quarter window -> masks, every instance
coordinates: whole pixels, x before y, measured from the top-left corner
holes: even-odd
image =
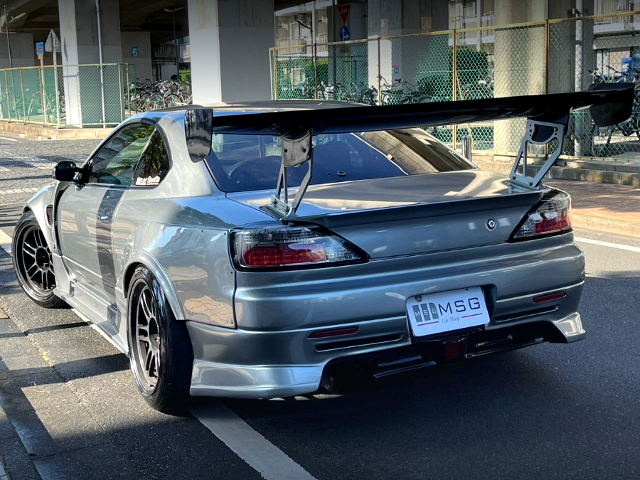
[[[170,167],[170,163],[166,145],[160,133],[156,130],[151,136],[145,149],[135,170],[134,181],[134,186],[157,186],[166,175]]]
[[[93,158],[88,183],[92,183],[127,186],[131,185],[136,166],[148,142],[154,131],[154,127],[147,124],[135,124],[121,129],[99,150]]]

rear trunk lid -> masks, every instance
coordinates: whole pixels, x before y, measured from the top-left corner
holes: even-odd
[[[368,253],[371,258],[380,258],[428,253],[501,243],[505,242],[528,211],[539,202],[548,189],[539,190],[522,188],[513,184],[504,176],[477,170],[466,170],[452,172],[355,181],[311,186],[307,191],[297,212],[297,221],[321,225],[353,243]],[[255,208],[269,204],[273,191],[227,193],[230,199]]]

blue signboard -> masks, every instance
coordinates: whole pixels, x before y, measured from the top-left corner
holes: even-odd
[[[36,45],[36,54],[39,55],[43,55],[45,51],[44,44],[44,42],[37,42]]]
[[[139,47],[135,46],[131,47],[131,57],[133,57],[135,58],[139,56]]]
[[[346,41],[350,40],[351,35],[348,26],[344,25],[345,26],[342,26],[339,33],[340,39],[342,41]]]

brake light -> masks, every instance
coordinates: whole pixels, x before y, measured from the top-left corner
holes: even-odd
[[[571,230],[571,197],[567,194],[563,192],[556,192],[551,195],[544,198],[532,211],[528,212],[518,228],[517,227],[512,236],[513,240],[527,239],[557,233],[563,233]]]
[[[237,267],[244,269],[250,269],[331,265],[349,263],[357,263],[367,259],[365,254],[342,238],[316,227],[288,226],[279,225],[274,227],[247,229],[232,232],[231,239],[233,260]]]

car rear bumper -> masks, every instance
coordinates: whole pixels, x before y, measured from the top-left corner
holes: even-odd
[[[235,306],[237,330],[187,320],[195,358],[191,386],[192,395],[264,398],[310,393],[317,390],[327,369],[337,362],[356,362],[363,358],[381,359],[391,352],[416,352],[427,361],[439,356],[437,344],[463,340],[465,344],[464,356],[470,357],[544,341],[566,343],[582,339],[585,333],[577,310],[584,282],[584,255],[575,245],[571,234],[533,241],[474,248],[467,252],[451,252],[378,261],[345,267],[275,273],[238,273]],[[416,338],[412,336],[406,312],[406,299],[412,296],[465,288],[482,286],[491,320],[488,325],[441,335]],[[324,336],[335,329],[348,331],[338,336]]]
[[[353,364],[365,362],[372,367],[371,372],[375,372],[376,367],[396,363],[405,358],[419,359],[408,366],[400,366],[402,370],[434,365],[443,359],[439,349],[451,341],[464,341],[464,348],[459,359],[468,358],[519,348],[547,341],[558,343],[569,343],[582,340],[585,334],[579,312],[575,312],[554,320],[531,319],[475,332],[451,333],[447,336],[425,342],[418,342],[409,335],[407,318],[389,319],[378,322],[375,328],[396,332],[404,325],[405,333],[394,341],[327,350],[319,363],[296,363],[296,348],[306,341],[311,331],[281,332],[276,334],[237,331],[233,332],[220,332],[220,328],[194,322],[187,323],[194,345],[195,356],[190,393],[194,396],[208,396],[264,399],[313,393],[319,389],[329,366],[336,362]],[[255,353],[257,362],[253,365],[229,363],[205,359],[209,356],[215,357],[218,352],[223,360],[225,348],[240,349]],[[258,358],[262,352],[265,358],[282,362],[277,364],[261,364]],[[379,369],[386,375],[390,370]]]

